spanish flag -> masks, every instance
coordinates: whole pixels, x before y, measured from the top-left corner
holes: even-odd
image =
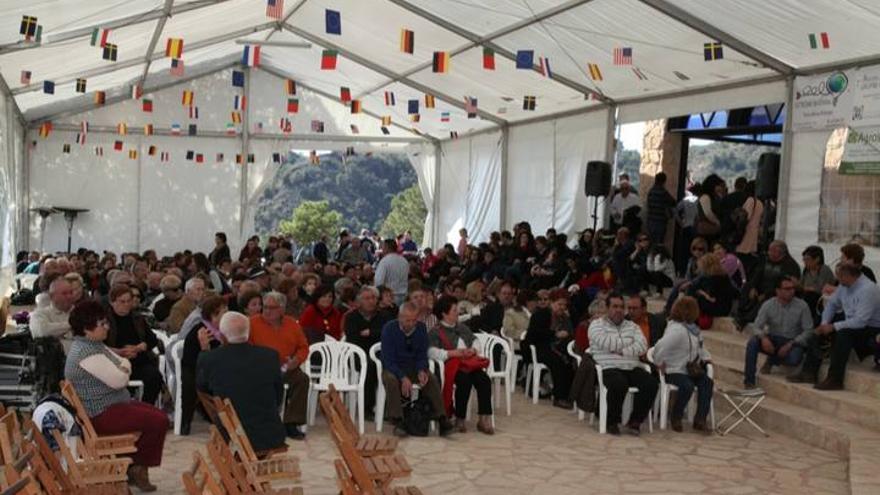
[[[434,73],[447,73],[449,69],[450,61],[450,57],[449,52],[434,52],[433,57],[432,69]]]
[[[603,79],[601,72],[598,65],[593,63],[588,63],[588,69],[590,76],[593,81],[602,81]]]
[[[410,30],[405,29],[401,29],[400,40],[400,50],[405,53],[412,54],[414,53],[414,32]]]
[[[434,95],[429,94],[425,94],[424,100],[425,102],[425,107],[428,108],[435,108],[435,99]]]
[[[382,116],[381,121],[383,127],[385,127],[391,125],[392,120],[391,116]]]
[[[165,56],[171,58],[178,59],[182,58],[183,48],[183,38],[168,38],[166,44]]]
[[[187,106],[191,106],[193,103],[194,95],[192,90],[184,90],[182,94],[182,105]]]
[[[351,114],[356,114],[361,113],[362,109],[362,104],[360,100],[352,100],[350,104]]]

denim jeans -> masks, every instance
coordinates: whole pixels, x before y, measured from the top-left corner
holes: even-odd
[[[677,386],[678,390],[675,402],[672,407],[672,419],[678,419],[683,418],[685,410],[690,400],[695,387],[697,389],[697,410],[693,421],[705,421],[710,410],[712,396],[713,392],[714,382],[705,374],[696,381],[688,375],[679,373],[666,374],[666,379],[667,383]]]
[[[761,347],[761,338],[754,336],[748,342],[746,352],[744,376],[744,383],[747,385],[754,385],[756,378],[756,372],[758,353],[766,354]],[[795,344],[784,359],[776,355],[768,355],[768,360],[771,364],[776,365],[784,364],[788,366],[797,366],[802,360],[804,353],[804,349],[800,345]],[[774,335],[768,335],[776,351],[791,340],[785,337]]]

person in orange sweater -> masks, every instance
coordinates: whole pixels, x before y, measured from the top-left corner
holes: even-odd
[[[308,358],[309,344],[299,324],[294,319],[284,314],[287,299],[282,293],[272,291],[263,296],[262,313],[251,317],[249,344],[271,348],[278,353],[284,382],[289,385],[286,400],[283,420],[288,436],[301,441],[306,435],[298,428],[306,423],[307,398],[309,385],[308,378],[300,367]]]

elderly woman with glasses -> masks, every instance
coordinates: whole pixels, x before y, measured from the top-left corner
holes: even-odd
[[[128,471],[129,481],[143,491],[155,491],[157,487],[149,482],[148,467],[160,466],[169,420],[163,412],[148,404],[132,400],[126,388],[133,375],[133,362],[116,352],[105,344],[111,329],[107,313],[100,303],[86,299],[71,310],[69,322],[74,338],[65,362],[65,377],[74,387],[97,433],[103,435],[139,433],[136,443],[137,451],[131,455],[132,463]]]

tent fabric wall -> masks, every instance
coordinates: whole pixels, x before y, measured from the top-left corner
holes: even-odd
[[[420,191],[427,210],[424,228],[424,234],[421,243],[425,246],[435,246],[434,231],[435,212],[434,209],[434,199],[436,192],[436,147],[425,145],[412,145],[407,148],[406,152],[411,164],[416,172]]]
[[[786,218],[780,220],[786,223],[785,239],[792,253],[796,255],[809,245],[818,243],[818,223],[821,198],[822,175],[826,153],[826,146],[832,130],[808,132],[797,132],[793,134],[791,164],[788,204],[786,211]],[[830,252],[826,252],[826,260],[830,261],[837,257]]]

